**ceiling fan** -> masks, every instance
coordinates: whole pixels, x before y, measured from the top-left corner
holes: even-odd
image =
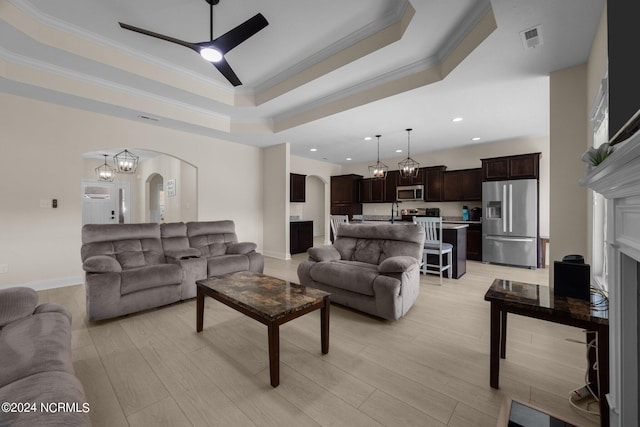
[[[224,57],[225,54],[267,26],[268,22],[263,15],[259,13],[216,39],[213,39],[213,6],[219,3],[219,0],[205,0],[210,6],[210,40],[197,43],[192,43],[119,22],[121,28],[136,32],[153,37],[184,46],[193,50],[198,53],[206,60],[212,63],[233,86],[238,86],[242,84],[241,82]]]

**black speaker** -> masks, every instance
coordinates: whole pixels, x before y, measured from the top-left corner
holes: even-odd
[[[560,261],[554,261],[554,294],[560,296],[571,297],[590,301],[590,264],[584,264],[584,258],[579,255],[567,255]]]

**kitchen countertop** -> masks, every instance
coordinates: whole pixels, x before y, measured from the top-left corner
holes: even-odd
[[[443,222],[442,229],[461,229],[469,227],[469,224],[453,223],[447,223]],[[390,220],[366,220],[361,222],[360,221],[352,222],[354,224],[374,224],[378,225],[383,224],[390,224]],[[397,225],[405,225],[412,224],[412,221],[407,221],[397,220],[392,224]]]

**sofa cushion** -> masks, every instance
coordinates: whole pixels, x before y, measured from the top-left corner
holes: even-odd
[[[245,255],[231,254],[214,257],[207,260],[207,271],[208,277],[217,276],[230,273],[249,270],[250,262],[249,258]]]
[[[339,288],[365,295],[374,296],[373,283],[378,276],[377,265],[352,261],[336,261],[334,262],[319,262],[312,266],[310,270],[310,276],[315,281]]]
[[[25,287],[14,287],[0,290],[0,328],[9,323],[32,314],[36,307],[38,300],[38,295],[35,290]]]
[[[254,242],[239,242],[235,243],[228,243],[226,253],[229,254],[246,254],[256,250],[257,246]]]
[[[106,255],[98,255],[87,258],[83,264],[83,270],[89,273],[122,272],[122,267],[118,261],[114,257]]]
[[[353,256],[353,260],[373,264],[379,264],[380,258],[381,253],[382,241],[377,239],[358,239]]]
[[[182,270],[179,265],[173,264],[160,264],[124,270],[121,275],[120,293],[123,295],[142,290],[152,288],[168,285],[180,284],[182,280],[183,274]]]
[[[57,371],[73,373],[73,369],[71,353],[71,330],[69,318],[61,313],[48,312],[29,316],[6,325],[0,332],[0,383],[1,387],[19,379],[38,373],[48,371]]]

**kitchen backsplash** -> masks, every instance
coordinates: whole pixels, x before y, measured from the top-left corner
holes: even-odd
[[[481,201],[477,201],[475,202],[405,202],[399,203],[399,210],[415,208],[440,208],[440,215],[444,217],[462,217],[462,209],[465,204],[470,209],[474,207],[481,207]],[[390,215],[391,209],[391,203],[367,203],[363,205],[363,215]]]

